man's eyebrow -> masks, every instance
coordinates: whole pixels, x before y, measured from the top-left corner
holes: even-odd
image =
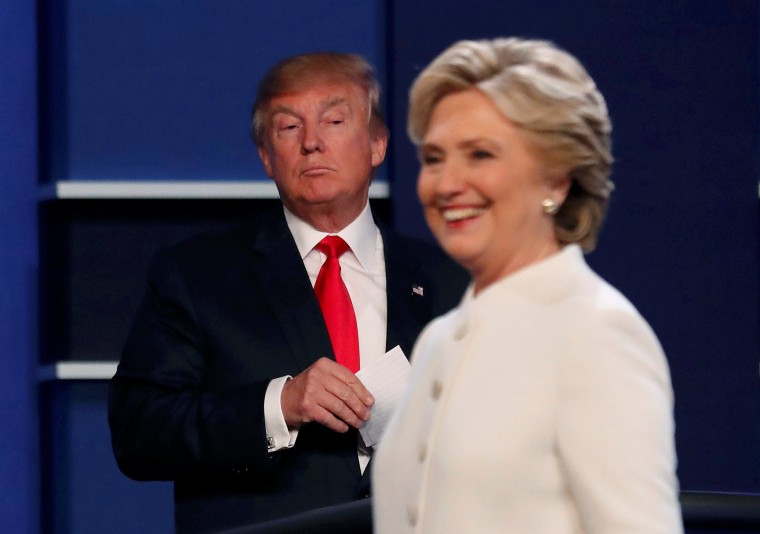
[[[320,104],[320,108],[322,112],[335,107],[342,105],[348,106],[348,100],[342,96],[334,96],[324,99]],[[286,114],[298,118],[301,116],[293,107],[285,104],[277,104],[270,110],[270,116],[273,116],[277,114]]]
[[[322,106],[321,104],[322,109],[327,109],[338,106],[343,104],[347,104],[347,98],[340,96],[332,96],[334,97],[329,97],[323,101]]]
[[[299,116],[293,108],[289,106],[283,104],[279,104],[274,107],[270,110],[270,115],[274,116],[275,114],[282,113],[297,117]]]

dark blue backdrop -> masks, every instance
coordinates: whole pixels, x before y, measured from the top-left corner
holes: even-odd
[[[614,126],[613,145],[617,162],[612,176],[617,186],[597,251],[589,256],[590,263],[634,302],[659,335],[669,359],[676,398],[677,441],[681,487],[690,490],[760,491],[760,350],[758,222],[758,7],[756,0],[611,2],[600,0],[567,3],[550,0],[454,2],[393,1],[389,59],[393,96],[393,205],[397,227],[426,234],[414,193],[416,158],[402,129],[406,118],[406,93],[417,71],[456,39],[513,35],[549,39],[578,56],[596,80],[608,102]]]
[[[0,446],[0,532],[35,532],[37,525],[37,492],[38,488],[37,437],[35,372],[36,368],[36,271],[37,267],[35,210],[36,200],[36,80],[34,3],[23,0],[6,0],[0,10],[0,142],[0,314]]]
[[[303,51],[332,50],[363,54],[384,73],[384,19],[381,1],[334,0],[328,3],[297,0],[282,2],[253,2],[245,0],[212,0],[141,2],[69,0],[40,3],[46,81],[43,101],[52,120],[44,128],[52,165],[42,171],[47,180],[266,180],[250,138],[250,109],[258,80],[277,60]]]

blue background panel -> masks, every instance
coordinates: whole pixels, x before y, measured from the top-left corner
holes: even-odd
[[[35,533],[38,523],[38,469],[36,391],[37,317],[36,299],[37,273],[36,224],[36,154],[37,140],[36,117],[36,36],[34,3],[26,0],[4,0],[0,7],[0,127],[0,428],[0,532]]]
[[[76,382],[47,384],[41,402],[43,411],[48,411],[49,427],[44,430],[42,447],[46,457],[46,469],[55,474],[43,488],[50,496],[44,500],[43,521],[44,531],[62,534],[136,534],[167,533],[173,531],[173,503],[172,484],[168,482],[135,482],[121,475],[110,448],[110,435],[107,422],[107,384],[103,382]]]
[[[561,3],[550,0],[447,3],[445,9],[435,0],[411,2],[393,1],[389,61],[394,71],[393,203],[396,227],[428,236],[414,191],[418,161],[402,129],[406,121],[408,88],[419,71],[454,40],[515,36],[550,39],[577,56],[597,82],[608,103],[613,124],[613,152],[616,158],[612,179],[617,183],[598,248],[588,258],[590,265],[631,299],[657,332],[669,360],[674,388],[679,475],[683,490],[760,492],[760,377],[760,303],[758,233],[758,4],[756,0],[610,2],[606,0]]]
[[[47,103],[52,123],[46,148],[51,165],[43,174],[52,180],[266,180],[250,137],[250,113],[257,83],[263,73],[280,59],[304,51],[329,50],[364,54],[384,77],[384,19],[381,1],[332,0],[328,3],[299,0],[279,2],[197,0],[130,1],[71,0],[43,4],[49,82]]]
[[[37,173],[42,180],[265,180],[249,134],[250,106],[258,79],[275,61],[297,52],[328,49],[357,52],[369,58],[384,81],[392,135],[387,174],[393,180],[391,207],[397,229],[428,236],[414,190],[418,162],[405,134],[407,90],[419,70],[455,39],[516,35],[552,39],[578,56],[592,73],[608,100],[614,124],[615,180],[617,187],[599,249],[588,258],[595,268],[630,297],[658,332],[669,358],[675,391],[679,473],[684,490],[760,491],[760,274],[758,192],[758,4],[756,0],[638,0],[634,2],[481,0],[474,2],[375,0],[283,1],[76,0],[50,1],[4,0],[0,6],[0,218],[0,442],[0,532],[160,532],[170,531],[170,484],[131,482],[117,471],[111,455],[105,416],[105,384],[89,383],[37,384],[38,360],[111,355],[123,334],[108,334],[90,315],[107,322],[90,297],[119,273],[97,271],[84,259],[78,271],[76,239],[61,240],[62,255],[50,255],[50,242],[41,245],[50,262],[37,257],[38,238],[57,226],[38,220]],[[61,314],[43,322],[38,315],[40,261],[47,271],[71,269],[71,279],[80,282]],[[112,215],[88,218],[91,208],[52,201],[67,214],[60,226],[108,254]],[[139,229],[158,227],[156,236],[172,233],[176,221],[163,212],[158,221],[131,204],[114,256],[131,251],[125,233],[148,249],[161,241]],[[81,352],[49,351],[39,345],[56,327],[69,329]],[[108,290],[96,304],[112,305],[122,292]],[[93,201],[94,211],[112,209],[112,204]]]

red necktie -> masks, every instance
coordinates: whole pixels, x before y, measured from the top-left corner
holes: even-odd
[[[359,370],[359,356],[358,333],[356,319],[352,303],[349,294],[340,274],[341,270],[338,258],[350,248],[345,241],[337,236],[326,236],[315,248],[327,255],[327,259],[321,268],[316,281],[315,289],[329,334],[337,363],[346,367],[354,373]]]

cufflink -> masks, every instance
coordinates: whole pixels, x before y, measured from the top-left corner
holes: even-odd
[[[267,447],[270,452],[275,447],[274,438],[271,436],[267,436]]]
[[[412,287],[412,293],[413,295],[424,296],[424,289],[421,285],[414,284]]]

